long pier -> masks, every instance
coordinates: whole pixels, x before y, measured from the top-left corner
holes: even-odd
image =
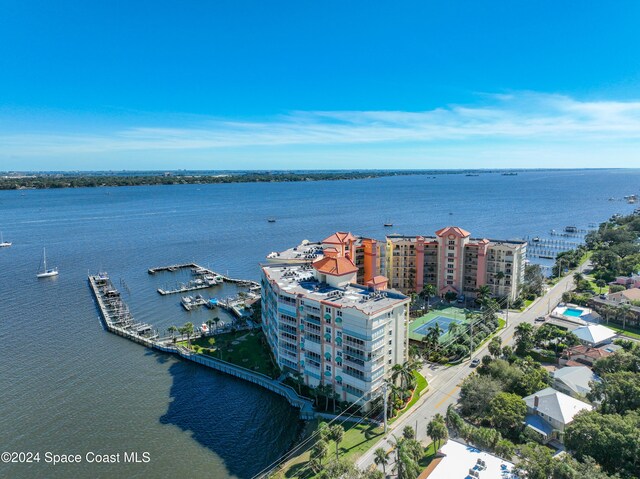
[[[178,264],[149,268],[147,272],[151,275],[161,272],[175,272],[184,269],[190,269],[194,271],[196,275],[203,276],[211,275],[222,280],[222,281],[248,287],[250,291],[255,291],[261,289],[260,283],[252,280],[233,278],[214,271],[208,268],[202,266],[196,263]],[[166,295],[186,292],[209,288],[214,286],[218,283],[212,284],[204,284],[182,285],[181,287],[173,289],[166,289],[158,288],[158,293],[162,295]]]
[[[128,308],[106,273],[100,273],[96,275],[89,275],[88,280],[101,314],[101,320],[105,328],[110,332],[147,347],[168,353],[177,355],[185,359],[253,383],[282,396],[294,407],[299,408],[301,419],[308,420],[316,418],[312,400],[298,395],[294,389],[267,376],[219,359],[198,354],[188,349],[160,339],[153,331],[151,326],[143,323],[136,323]]]

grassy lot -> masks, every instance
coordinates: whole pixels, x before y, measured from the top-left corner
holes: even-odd
[[[603,325],[619,333],[632,338],[639,339],[640,339],[640,330],[632,328],[627,327],[627,329],[623,329],[623,328],[617,325],[615,325],[611,323],[607,324],[603,323]]]
[[[422,394],[428,387],[428,383],[426,379],[421,374],[414,370],[413,374],[416,379],[416,388],[413,395],[411,399],[405,408],[399,411],[398,415],[390,420],[389,421],[390,424],[394,422],[402,416],[405,412],[409,411],[414,404],[418,401]]]
[[[521,312],[522,312],[529,308],[531,305],[535,300],[530,300],[528,299],[524,301],[524,306],[518,310],[520,311]]]
[[[214,357],[269,376],[275,378],[279,373],[273,362],[267,346],[263,343],[263,331],[239,331],[201,338],[191,341],[191,349],[198,353]],[[187,341],[180,341],[180,345],[187,346]]]
[[[435,456],[436,452],[437,452],[435,448],[435,443],[430,443],[425,450],[424,456],[423,457],[419,462],[420,468],[424,469],[429,465]]]
[[[345,458],[350,461],[354,461],[381,439],[383,435],[383,428],[368,424],[352,424],[344,423],[345,432],[342,440],[339,446],[339,454],[341,459]],[[306,451],[289,461],[285,467],[286,468],[285,477],[289,478],[306,477],[314,477],[308,467],[309,455],[309,450]],[[335,459],[335,442],[329,440],[328,444],[328,459]],[[318,421],[312,431],[314,432],[320,424]],[[313,445],[313,441],[309,441],[311,446]]]

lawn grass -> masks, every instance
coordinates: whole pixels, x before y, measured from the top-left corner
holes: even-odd
[[[269,351],[264,343],[262,331],[238,331],[195,339],[191,341],[191,349],[197,353],[202,354],[226,361],[233,364],[276,378],[279,373],[273,362]],[[187,341],[180,341],[177,344],[187,347]]]
[[[624,329],[621,327],[610,323],[608,324],[602,324],[605,326],[619,333],[632,338],[639,339],[640,339],[640,330],[638,329],[630,328]]]
[[[363,424],[345,423],[341,425],[346,429],[339,447],[339,458],[353,462],[382,438],[384,432],[383,428],[370,424]],[[285,472],[285,477],[290,478],[304,477],[307,478],[316,477],[311,473],[308,463],[310,456],[310,449],[316,441],[310,441],[309,446],[304,452],[288,461],[284,468]],[[331,460],[335,459],[335,442],[328,440],[328,453],[327,460]],[[327,421],[320,421],[315,423],[315,427],[309,429],[308,434],[315,432],[322,422]]]
[[[535,299],[532,300],[528,299],[524,301],[524,306],[518,310],[520,311],[518,312],[522,312],[529,308],[531,305],[535,300]]]
[[[435,447],[435,443],[431,442],[425,449],[423,457],[417,462],[423,471],[431,462],[434,458],[437,451]]]

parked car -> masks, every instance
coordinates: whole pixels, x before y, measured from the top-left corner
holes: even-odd
[[[470,364],[470,367],[477,367],[480,363],[480,359],[476,358],[472,360]]]
[[[546,319],[546,317],[544,316],[540,316],[534,319],[535,322],[544,322]]]

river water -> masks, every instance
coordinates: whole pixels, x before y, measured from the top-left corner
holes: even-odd
[[[0,251],[0,451],[29,451],[41,453],[40,463],[0,465],[0,477],[170,477],[249,478],[283,453],[297,437],[298,415],[282,398],[249,384],[150,350],[103,331],[86,279],[88,271],[108,270],[136,318],[163,328],[188,321],[199,324],[207,318],[207,312],[187,313],[180,308],[179,295],[160,297],[155,288],[177,281],[170,275],[148,276],[148,267],[194,261],[235,277],[259,279],[258,263],[271,251],[283,249],[305,238],[318,240],[340,229],[384,239],[386,233],[429,234],[448,224],[460,225],[476,236],[504,239],[543,235],[571,224],[583,229],[616,213],[627,213],[635,209],[621,198],[639,192],[640,170],[604,170],[596,171],[529,171],[511,177],[498,174],[388,177],[353,181],[70,189],[33,191],[0,191],[0,229],[13,246]],[[151,462],[136,464],[93,464],[85,462],[85,452],[112,454],[126,451],[149,452]],[[60,277],[43,281],[34,278],[45,245],[50,265],[60,268]],[[83,455],[83,463],[54,466],[43,461],[45,452]],[[382,227],[390,219],[394,228]]]

